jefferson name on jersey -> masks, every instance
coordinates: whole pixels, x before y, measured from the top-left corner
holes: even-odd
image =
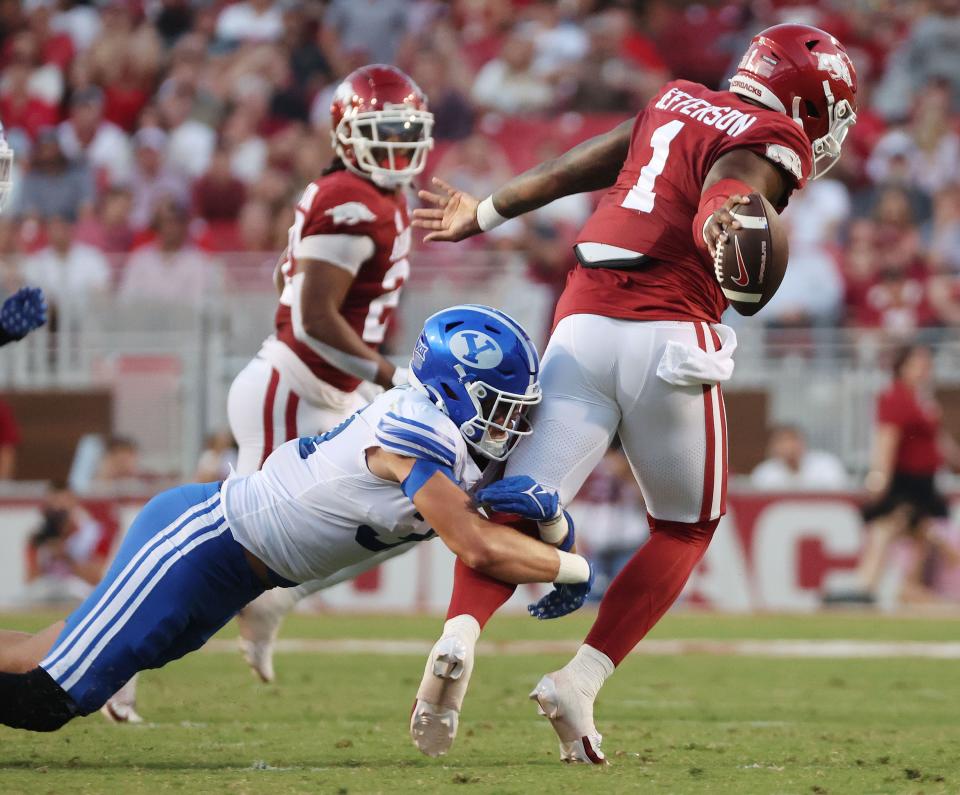
[[[655,105],[657,109],[677,112],[723,132],[731,137],[736,138],[751,127],[757,120],[756,115],[748,113],[726,106],[717,106],[700,97],[695,97],[678,88],[674,87],[665,92]]]

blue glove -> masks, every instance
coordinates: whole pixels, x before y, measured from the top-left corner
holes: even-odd
[[[560,510],[559,496],[555,490],[542,486],[526,475],[504,478],[478,491],[476,497],[478,502],[496,511],[517,514],[523,517],[539,521],[549,520],[557,516]]]
[[[575,611],[583,605],[593,586],[595,575],[593,567],[590,563],[590,574],[588,582],[576,584],[554,584],[554,589],[543,597],[536,603],[528,605],[528,611],[530,615],[540,620],[559,618]]]
[[[23,287],[16,293],[5,300],[0,311],[0,328],[10,339],[20,339],[32,330],[46,323],[47,304],[41,288]]]

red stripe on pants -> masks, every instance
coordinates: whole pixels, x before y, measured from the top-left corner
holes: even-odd
[[[722,476],[721,491],[720,514],[722,515],[726,513],[727,480],[728,476],[728,445],[725,406],[721,385],[717,384],[717,392],[720,415],[722,454],[721,453]],[[718,351],[722,345],[718,334],[711,327],[711,331],[714,341],[715,347]]]
[[[699,521],[704,522],[710,518],[714,493],[715,469],[715,441],[713,406],[711,392],[712,386],[704,384],[702,388],[704,405],[705,421],[705,439],[706,449],[704,467],[703,492]],[[695,323],[698,344],[701,350],[707,351],[706,342],[703,327],[700,323]]]
[[[297,420],[297,411],[299,403],[299,396],[291,390],[288,394],[285,410],[285,440],[288,441],[298,437]]]
[[[273,443],[274,425],[273,418],[274,406],[279,379],[279,373],[276,369],[272,369],[265,397],[263,409],[263,422],[264,438],[263,449],[260,464],[261,468],[266,459],[273,450]]]

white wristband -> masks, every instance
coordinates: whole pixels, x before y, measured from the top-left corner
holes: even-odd
[[[590,576],[590,568],[586,559],[578,554],[565,552],[557,550],[560,561],[559,570],[554,582],[560,584],[577,584],[587,582]]]
[[[539,533],[541,540],[549,544],[556,546],[560,544],[566,539],[569,530],[569,526],[565,514],[562,510],[559,515],[552,519],[538,523]]]
[[[404,367],[396,367],[391,379],[392,386],[401,386],[409,383],[409,369]]]
[[[477,224],[484,233],[504,223],[509,219],[501,215],[496,209],[491,195],[481,201],[477,208]]]

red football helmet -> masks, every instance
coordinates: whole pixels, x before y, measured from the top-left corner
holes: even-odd
[[[821,176],[831,168],[840,156],[841,147],[849,129],[856,121],[856,103],[857,79],[854,67],[843,46],[829,33],[811,26],[799,24],[781,24],[765,29],[754,37],[730,83],[731,91],[791,116],[805,132],[813,147],[813,179]]]
[[[426,97],[414,81],[402,71],[390,65],[375,64],[359,68],[346,77],[335,92],[331,108],[332,143],[336,152],[349,170],[369,179],[382,188],[393,189],[409,183],[413,176],[422,172],[426,164],[426,154],[433,145],[432,131],[433,116],[427,109]]]

